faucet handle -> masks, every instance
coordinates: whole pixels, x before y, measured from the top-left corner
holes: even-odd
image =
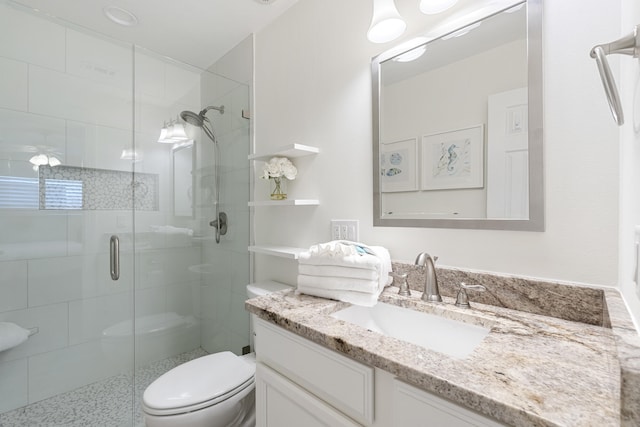
[[[467,289],[481,291],[485,291],[486,287],[479,285],[467,285],[463,282],[461,282],[459,291],[457,295],[455,306],[462,308],[470,308],[470,304],[468,298],[468,296],[466,291]]]
[[[409,286],[407,282],[408,273],[398,273],[390,272],[389,274],[393,279],[395,284],[397,278],[398,283],[397,285],[399,289],[398,294],[402,296],[410,296],[411,294]]]

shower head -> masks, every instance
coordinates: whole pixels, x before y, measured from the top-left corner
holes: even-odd
[[[191,111],[181,111],[180,116],[185,122],[198,127],[202,127],[203,126],[205,117],[201,114],[197,114]]]
[[[207,112],[212,109],[216,110],[220,112],[220,114],[224,114],[224,105],[219,107],[211,106],[206,107],[197,114],[191,111],[181,111],[180,116],[185,122],[198,127],[203,127],[205,121],[209,121],[206,117]]]

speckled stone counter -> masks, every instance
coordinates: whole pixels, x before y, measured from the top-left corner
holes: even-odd
[[[382,369],[407,382],[510,425],[519,426],[605,426],[638,425],[640,386],[640,345],[623,303],[616,291],[599,289],[600,313],[595,313],[592,321],[580,322],[487,304],[474,303],[474,295],[470,295],[472,310],[454,307],[454,300],[443,292],[445,302],[441,304],[427,303],[420,300],[420,292],[414,292],[410,298],[397,295],[397,288],[391,286],[379,297],[381,301],[488,327],[492,330],[471,355],[464,359],[457,359],[338,320],[329,315],[350,305],[346,303],[297,294],[291,289],[247,301],[246,308],[259,317],[312,341],[339,352],[365,364]],[[596,299],[591,288],[573,288],[574,310],[583,289],[587,298]],[[595,325],[600,322],[606,327]]]

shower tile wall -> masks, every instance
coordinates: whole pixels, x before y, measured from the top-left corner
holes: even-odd
[[[0,2],[0,176],[38,178],[28,159],[40,151],[57,156],[65,166],[131,171],[132,162],[119,159],[123,148],[132,146],[132,137],[143,160],[135,165],[135,171],[159,175],[159,210],[135,213],[135,253],[133,244],[134,222],[130,211],[45,211],[20,208],[0,210],[0,321],[11,321],[25,327],[38,327],[40,331],[21,346],[0,353],[0,412],[7,411],[132,369],[132,349],[126,345],[113,352],[106,347],[101,333],[108,327],[131,318],[135,305],[136,317],[171,311],[183,316],[199,316],[201,274],[189,268],[203,263],[201,243],[187,234],[156,232],[152,224],[197,229],[193,219],[173,218],[171,145],[156,144],[161,123],[175,117],[183,109],[200,107],[200,72],[135,51],[135,136],[132,120],[132,75],[134,56],[132,47],[121,45],[50,22]],[[162,349],[137,360],[142,364],[199,347],[200,330],[178,342],[166,342]],[[121,236],[121,279],[115,283],[109,278],[108,240],[111,233]]]
[[[225,115],[210,114],[220,146],[221,162],[221,186],[220,209],[228,214],[229,230],[218,246],[212,239],[203,243],[203,257],[211,265],[207,275],[203,275],[202,302],[202,347],[209,352],[228,350],[241,355],[242,347],[249,345],[249,315],[243,308],[246,297],[246,286],[250,281],[249,258],[247,247],[249,243],[249,178],[250,120],[242,118],[242,111],[250,112],[250,86],[252,78],[252,66],[253,46],[252,37],[248,37],[210,68],[215,74],[208,74],[202,78],[202,93],[203,105],[225,105]],[[204,158],[210,158],[212,152],[210,144],[203,146]],[[207,203],[204,197],[201,216],[205,218],[214,218],[207,215]],[[205,178],[208,169],[204,168]]]

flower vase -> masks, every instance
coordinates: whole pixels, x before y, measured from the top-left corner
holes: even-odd
[[[273,200],[283,200],[287,199],[285,184],[286,179],[279,177],[269,179],[271,183],[271,193],[270,198]]]

